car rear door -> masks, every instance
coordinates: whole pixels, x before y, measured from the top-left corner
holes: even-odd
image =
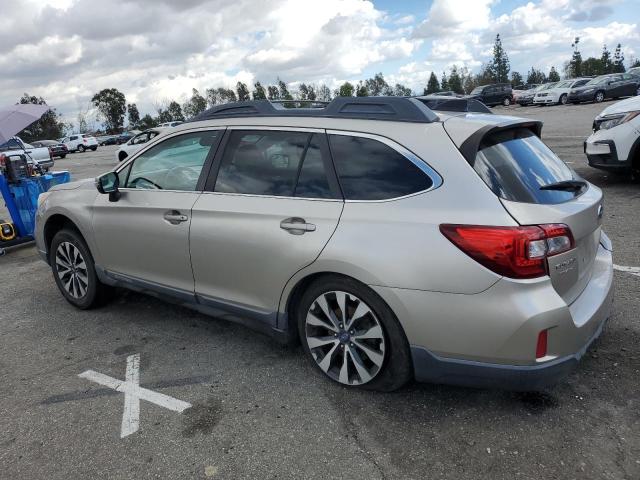
[[[115,202],[107,195],[98,195],[93,208],[93,228],[100,259],[99,266],[117,279],[186,299],[194,296],[194,285],[189,248],[189,231],[191,223],[191,209],[201,193],[209,166],[223,130],[198,130],[169,136],[159,143],[152,145],[117,171],[120,178],[120,198]]]
[[[549,258],[548,267],[553,286],[567,303],[571,303],[583,290],[590,279],[601,235],[603,196],[600,189],[586,182],[581,191],[561,190],[546,190],[539,187],[564,181],[580,180],[578,176],[529,130],[524,128],[514,128],[487,135],[482,142],[474,162],[474,169],[500,199],[505,208],[516,221],[522,225],[563,224],[569,226],[575,241],[575,247],[569,251]]]
[[[322,130],[304,129],[271,129],[267,127],[229,127],[217,156],[205,191],[193,206],[190,240],[190,247],[197,298],[203,304],[275,325],[280,297],[286,283],[297,271],[310,264],[318,257],[336,228],[344,205],[335,176],[325,134]]]

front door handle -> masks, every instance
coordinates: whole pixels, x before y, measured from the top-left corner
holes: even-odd
[[[176,225],[177,225],[188,220],[188,216],[180,213],[180,212],[176,210],[171,210],[173,211],[166,212],[164,215],[164,219],[171,224]]]
[[[280,223],[280,228],[285,230],[292,234],[297,235],[301,235],[307,232],[312,232],[316,230],[316,224],[307,223],[303,218],[297,217],[292,217],[284,220]]]

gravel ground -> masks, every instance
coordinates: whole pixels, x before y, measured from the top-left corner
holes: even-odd
[[[393,394],[348,391],[319,377],[306,362],[300,349],[287,349],[250,330],[139,294],[122,292],[109,306],[89,312],[77,311],[61,299],[47,266],[39,260],[32,246],[14,249],[0,260],[0,385],[0,479],[130,478],[222,478],[307,478],[580,479],[640,479],[640,323],[638,319],[640,277],[617,271],[615,313],[605,331],[567,381],[545,392],[521,393],[415,384]],[[640,186],[587,167],[581,145],[602,105],[498,108],[494,111],[544,120],[543,139],[580,174],[605,190],[606,197],[604,225],[614,244],[616,265],[640,266]],[[140,385],[194,404],[182,415],[143,401],[140,407],[140,431],[120,439],[124,395],[77,377],[89,369],[123,380],[127,356],[140,353]],[[57,162],[57,168],[70,170],[76,179],[94,176],[113,165],[115,147],[101,147],[98,151],[71,155]]]

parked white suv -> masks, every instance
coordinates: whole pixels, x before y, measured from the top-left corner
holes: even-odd
[[[572,79],[561,81],[551,88],[545,89],[540,91],[535,94],[533,101],[534,105],[551,105],[560,104],[565,105],[568,101],[568,95],[571,89],[582,86],[588,82],[591,78],[579,78],[575,79]]]
[[[635,178],[640,178],[640,97],[632,97],[625,100],[620,101],[606,108],[594,119],[593,128],[594,132],[584,141],[584,150],[590,166],[608,171],[625,173],[630,172]]]
[[[74,134],[69,136],[62,139],[61,143],[67,146],[68,150],[71,152],[83,152],[89,149],[96,151],[98,147],[98,142],[96,138],[90,135],[86,134]]]

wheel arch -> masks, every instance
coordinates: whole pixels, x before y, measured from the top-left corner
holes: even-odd
[[[51,245],[54,237],[60,230],[67,228],[75,230],[83,239],[88,246],[87,240],[80,229],[72,219],[65,215],[60,213],[56,213],[47,218],[43,228],[44,245],[46,249],[47,259],[49,258]]]

